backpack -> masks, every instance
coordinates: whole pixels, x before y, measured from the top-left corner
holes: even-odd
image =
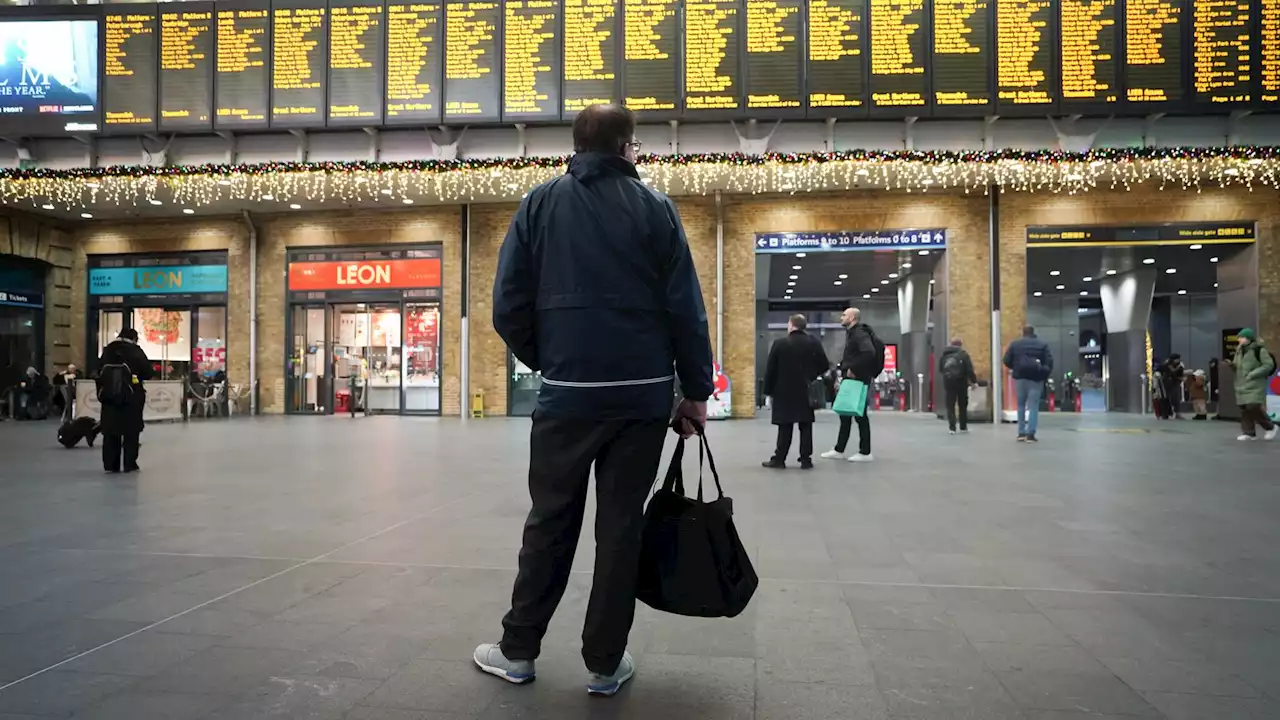
[[[132,371],[125,363],[105,365],[101,368],[98,385],[97,398],[103,406],[123,406],[128,404],[134,392]]]
[[[1271,373],[1275,373],[1277,369],[1277,358],[1267,349],[1256,345],[1254,346],[1255,356],[1259,363],[1263,363],[1262,353],[1265,351],[1269,359],[1269,363],[1265,365],[1270,368],[1268,372]]]
[[[869,377],[874,378],[881,374],[884,370],[885,358],[885,345],[876,335],[873,329],[868,325],[863,325],[874,348],[874,352],[871,359],[867,361],[866,373]]]
[[[964,364],[960,357],[960,352],[954,352],[949,354],[944,358],[942,368],[942,374],[944,378],[949,381],[958,381],[964,378],[965,372]]]

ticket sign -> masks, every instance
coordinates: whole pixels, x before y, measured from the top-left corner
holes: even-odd
[[[288,276],[288,287],[290,291],[402,289],[440,287],[441,283],[441,261],[435,258],[393,260],[296,262],[289,265]]]
[[[89,271],[89,295],[141,295],[223,293],[227,292],[227,267],[223,265],[191,266],[164,266],[121,268],[94,268]]]

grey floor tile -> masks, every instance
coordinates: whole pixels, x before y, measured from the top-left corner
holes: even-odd
[[[228,702],[230,698],[218,696],[174,693],[146,692],[125,690],[92,705],[74,715],[72,720],[202,720],[220,706]]]
[[[993,675],[979,668],[961,666],[923,673],[915,669],[877,669],[877,681],[891,717],[895,720],[942,720],[947,719],[970,720],[1021,720],[1023,712]]]
[[[156,632],[232,637],[241,634],[248,629],[267,622],[271,618],[269,614],[230,609],[212,609],[205,607],[182,614],[155,627]]]
[[[27,680],[0,693],[0,712],[24,713],[38,715],[63,715],[80,711],[101,699],[128,687],[137,680],[129,676],[50,671]]]
[[[236,694],[257,686],[274,674],[279,674],[300,663],[303,655],[299,652],[267,648],[231,648],[212,646],[158,674],[140,681],[139,688],[149,691],[230,695]]]
[[[358,706],[350,710],[342,720],[463,720],[466,716],[454,713],[442,713],[414,710],[405,710],[390,708],[370,706]]]
[[[497,696],[500,680],[481,673],[470,660],[463,661],[414,660],[391,677],[362,702],[366,705],[475,715],[483,711]]]
[[[1267,698],[1243,698],[1190,694],[1150,692],[1143,692],[1144,697],[1170,720],[1273,720],[1280,716],[1280,701]]]
[[[151,623],[166,619],[200,605],[216,596],[200,594],[177,593],[166,590],[160,590],[130,598],[92,613],[89,617],[93,619]]]
[[[377,688],[381,681],[346,678],[327,678],[299,675],[270,677],[266,683],[243,694],[209,715],[210,720],[240,720],[246,718],[305,718],[317,720],[342,719],[358,703]]]
[[[987,667],[996,673],[1017,673],[1021,672],[1038,673],[1087,674],[1110,676],[1114,673],[1082,648],[1078,646],[1036,645],[1024,645],[1013,643],[979,643],[973,645]]]
[[[1075,645],[1074,641],[1045,617],[1037,613],[1006,612],[992,610],[966,609],[952,610],[949,614],[955,626],[959,628],[971,642],[998,642],[1034,645]]]
[[[70,671],[145,676],[157,674],[194,655],[217,642],[219,638],[212,636],[169,634],[148,631],[122,640],[69,663],[62,668]]]
[[[1116,677],[1097,674],[1068,674],[1044,672],[999,673],[1000,681],[1019,704],[1028,709],[1085,711],[1099,713],[1142,715],[1151,713],[1152,707],[1142,696]]]
[[[849,605],[858,629],[907,630],[934,630],[955,629],[955,622],[941,603],[904,603],[877,601],[850,600]]]
[[[851,720],[887,720],[888,714],[884,699],[873,686],[845,686],[837,685],[779,682],[767,680],[758,685],[756,693],[756,720],[827,720],[831,718],[847,718]]]
[[[1189,662],[1153,659],[1149,660],[1122,658],[1103,658],[1102,662],[1120,678],[1135,690],[1207,695],[1221,695],[1239,697],[1259,697],[1258,689],[1241,679],[1207,662]]]
[[[350,627],[351,623],[342,624],[307,622],[288,622],[277,620],[270,620],[231,637],[221,640],[219,644],[226,647],[255,648],[271,648],[302,651],[308,650],[341,634]]]

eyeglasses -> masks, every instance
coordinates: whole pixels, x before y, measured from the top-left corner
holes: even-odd
[[[630,148],[637,154],[639,154],[642,146],[642,143],[639,141],[632,141],[624,144],[624,148]]]

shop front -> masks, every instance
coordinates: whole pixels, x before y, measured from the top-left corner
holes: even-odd
[[[287,257],[288,301],[286,323],[286,412],[296,414],[327,414],[361,411],[370,413],[438,415],[441,410],[441,245],[429,244],[383,248],[291,249]]]
[[[22,258],[0,255],[0,393],[9,383],[19,381],[29,366],[45,372],[49,371],[44,366],[44,280],[45,270],[39,263]]]

